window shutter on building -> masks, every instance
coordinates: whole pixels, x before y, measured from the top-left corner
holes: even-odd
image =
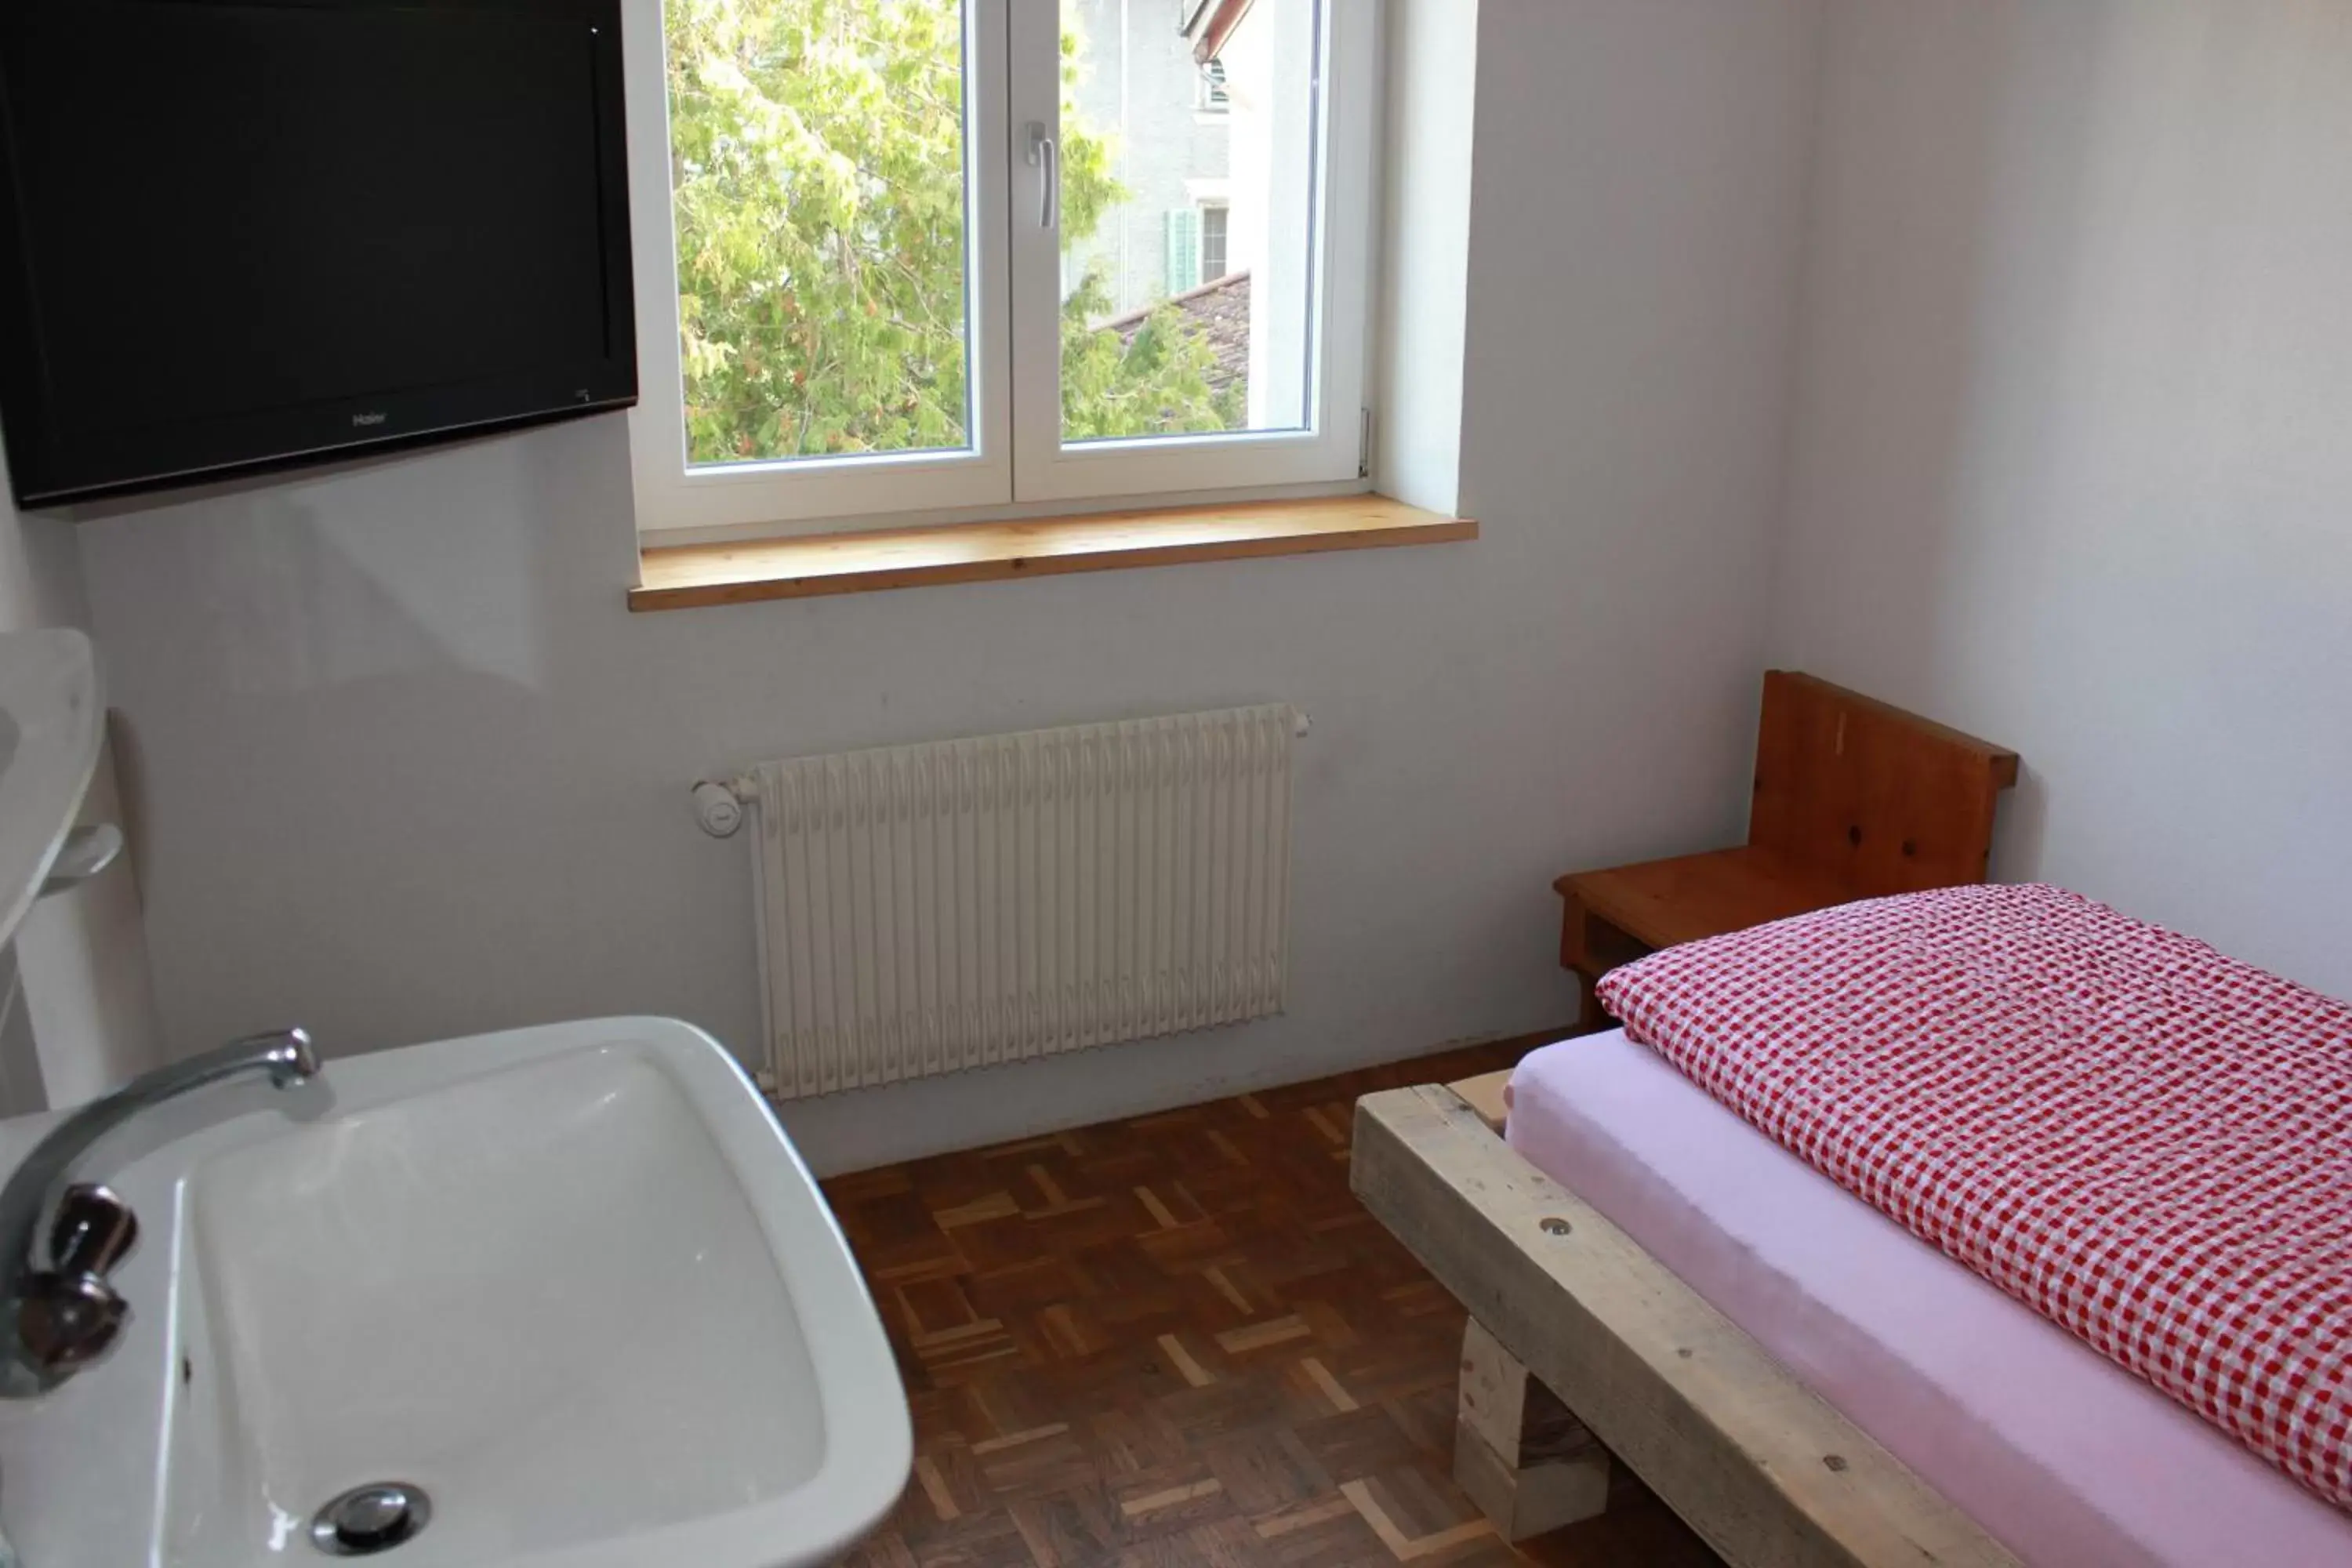
[[[1197,286],[1200,280],[1200,225],[1198,210],[1188,207],[1168,210],[1165,216],[1165,282],[1167,294],[1178,294]]]

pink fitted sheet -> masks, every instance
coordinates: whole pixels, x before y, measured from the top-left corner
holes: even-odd
[[[1813,1389],[2030,1563],[2047,1568],[2149,1563],[2309,1568],[2352,1563],[2352,1521],[2198,1416],[1918,1239],[1739,1119],[1648,1049],[1614,1032],[1550,1046],[1523,1060],[1513,1078],[1508,1142],[1532,1163],[1585,1199],[1738,1325]]]

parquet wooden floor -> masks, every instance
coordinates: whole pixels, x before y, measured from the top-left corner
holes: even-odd
[[[1494,1564],[1532,1561],[1571,1568],[1713,1568],[1715,1557],[1622,1468],[1607,1514],[1512,1551],[1449,1479],[1463,1311],[1348,1191],[1352,1102],[1370,1089],[1458,1078],[1511,1064],[1518,1050],[1493,1046],[838,1179],[825,1186],[882,1310],[912,1402],[918,1456],[911,1482],[887,1523],[846,1561],[877,1568],[1077,1568],[1081,1565]]]

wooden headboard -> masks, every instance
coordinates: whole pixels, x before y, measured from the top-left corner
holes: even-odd
[[[2018,753],[1802,673],[1775,670],[1766,672],[1748,841],[1831,876],[1857,898],[1982,881],[1987,871],[1997,795],[2018,780]]]

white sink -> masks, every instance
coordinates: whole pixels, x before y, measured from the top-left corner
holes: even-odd
[[[116,1274],[137,1315],[113,1356],[41,1400],[0,1406],[0,1520],[29,1568],[224,1568],[333,1563],[310,1539],[313,1512],[349,1488],[399,1482],[430,1497],[431,1521],[411,1540],[363,1561],[398,1568],[761,1568],[829,1561],[882,1518],[905,1483],[911,1450],[906,1404],[884,1335],[846,1248],[811,1179],[746,1078],[710,1038],[677,1022],[621,1020],[521,1031],[331,1062],[311,1086],[280,1092],[260,1085],[199,1092],[150,1123],[162,1144],[123,1167],[98,1161],[148,1227],[139,1253]]]

